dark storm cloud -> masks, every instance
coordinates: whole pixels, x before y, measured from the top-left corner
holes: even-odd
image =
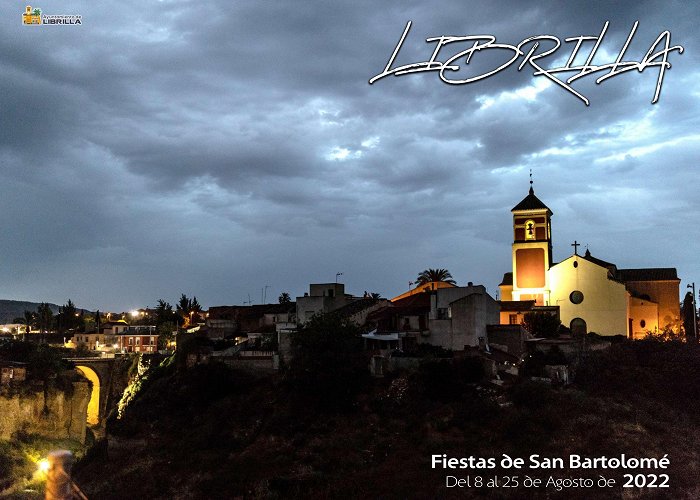
[[[181,291],[197,294],[206,305],[239,302],[266,284],[297,294],[311,281],[329,281],[341,270],[352,292],[371,289],[390,295],[399,293],[423,267],[449,267],[460,281],[485,282],[491,291],[510,264],[510,208],[526,193],[529,168],[534,169],[537,192],[555,212],[556,258],[565,257],[569,239],[587,240],[604,259],[631,259],[620,265],[677,266],[683,278],[700,272],[691,253],[678,245],[663,258],[648,233],[669,242],[687,238],[694,210],[691,178],[698,154],[697,16],[692,7],[678,2],[440,2],[216,2],[205,5],[167,0],[156,4],[44,4],[44,12],[82,13],[83,27],[23,27],[9,15],[3,21],[0,43],[0,160],[0,202],[5,218],[3,296],[61,301],[69,297],[85,306],[112,308],[152,305],[159,296],[173,301]],[[546,33],[562,38],[598,34],[607,19],[611,24],[597,63],[612,62],[635,20],[641,24],[627,57],[640,58],[663,29],[672,31],[672,44],[683,44],[684,55],[673,53],[658,105],[650,105],[657,74],[654,69],[621,75],[596,86],[588,76],[574,85],[592,101],[589,108],[571,94],[515,66],[468,86],[445,86],[435,73],[386,78],[370,85],[366,82],[383,69],[409,19],[414,23],[396,64],[427,60],[433,48],[424,38],[443,35],[494,34],[501,43],[516,44],[527,37]],[[493,55],[480,54],[466,70],[493,63]],[[641,249],[632,257],[618,250],[621,245]],[[554,59],[567,58],[572,44],[565,44]]]

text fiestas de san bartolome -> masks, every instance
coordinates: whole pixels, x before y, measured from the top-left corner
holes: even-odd
[[[629,457],[624,454],[611,457],[606,456],[594,457],[587,457],[575,454],[568,455],[568,457],[543,457],[537,454],[528,455],[527,459],[519,457],[514,457],[504,454],[500,457],[449,457],[445,454],[436,454],[431,456],[433,469],[494,469],[499,466],[504,469],[520,469],[524,468],[537,469],[562,469],[566,467],[574,469],[665,469],[671,464],[667,454],[660,458],[648,457]]]

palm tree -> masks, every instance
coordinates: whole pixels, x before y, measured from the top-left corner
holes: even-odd
[[[456,282],[453,278],[450,272],[446,269],[441,268],[437,269],[430,268],[420,272],[416,280],[416,285],[422,285],[426,283],[435,282],[444,282],[449,284],[456,285]]]

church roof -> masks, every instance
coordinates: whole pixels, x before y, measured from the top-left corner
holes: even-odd
[[[392,299],[392,303],[393,303],[395,307],[422,308],[430,308],[430,293],[419,293],[399,299]]]
[[[605,268],[612,269],[610,268],[616,269],[616,268],[615,264],[610,263],[597,258],[592,256],[589,250],[586,250],[585,254],[581,257],[593,263]]]
[[[441,281],[433,281],[418,285],[414,288],[407,291],[402,294],[391,299],[389,299],[393,302],[395,302],[411,296],[417,294],[424,292],[433,291],[442,288],[449,288],[456,287],[456,285],[447,282]]]
[[[536,301],[534,300],[526,300],[524,301],[498,301],[501,307],[501,311],[528,311],[532,310],[535,305]]]
[[[551,213],[551,211],[534,193],[534,189],[530,186],[529,194],[521,201],[517,205],[511,209],[511,212],[526,210],[532,210],[545,209]]]
[[[617,278],[623,281],[657,281],[678,280],[676,268],[643,268],[641,269],[619,269],[617,272]]]

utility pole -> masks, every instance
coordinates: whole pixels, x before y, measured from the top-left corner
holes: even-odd
[[[695,283],[693,282],[692,284],[688,284],[687,287],[688,289],[692,289],[692,295],[693,317],[693,328],[694,332],[695,342],[698,342],[697,321],[697,317],[696,310],[697,312],[696,300],[696,296]]]

